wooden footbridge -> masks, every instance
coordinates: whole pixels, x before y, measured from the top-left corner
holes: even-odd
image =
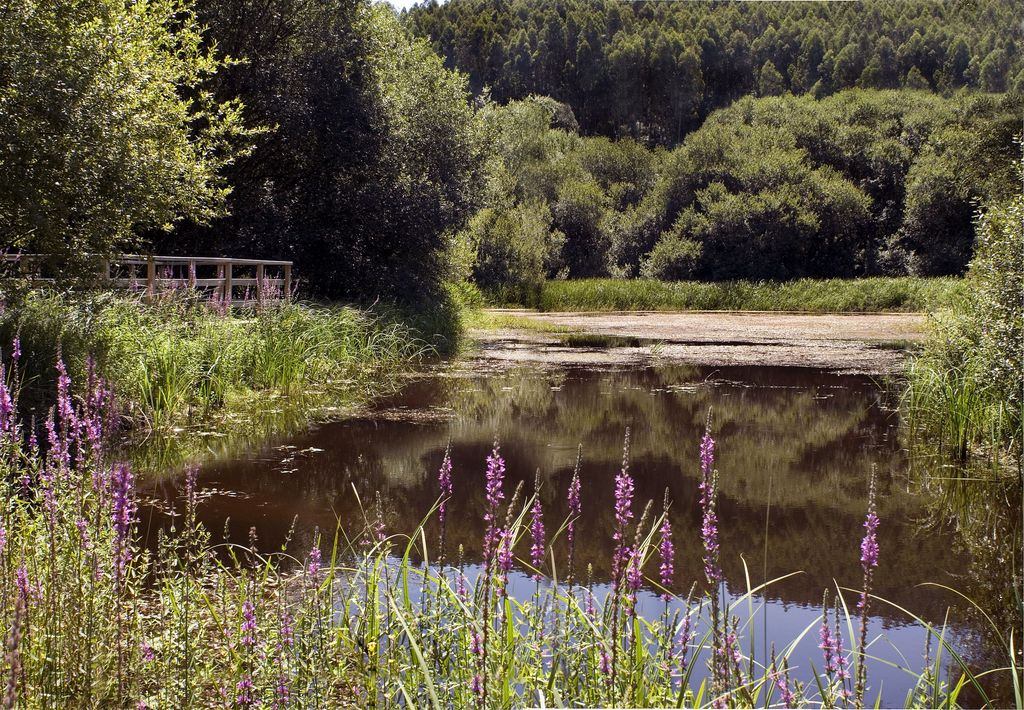
[[[143,292],[151,299],[160,293],[186,288],[204,292],[223,306],[261,304],[266,301],[289,300],[292,294],[292,261],[263,260],[215,257],[135,255],[116,255],[85,260],[96,263],[95,272],[90,265],[74,279],[78,283],[104,288],[121,288]],[[38,254],[0,255],[0,262],[5,268],[5,276],[22,278],[30,284],[64,283],[68,280],[47,275],[46,266],[54,257]]]

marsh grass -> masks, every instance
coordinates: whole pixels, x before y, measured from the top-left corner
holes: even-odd
[[[52,402],[54,368],[38,366],[62,356],[72,372],[80,377],[91,354],[118,398],[124,419],[133,429],[149,432],[201,424],[224,412],[248,412],[264,401],[277,408],[291,401],[313,410],[316,403],[337,405],[361,400],[397,370],[436,351],[415,328],[394,317],[351,307],[282,302],[223,314],[199,293],[184,289],[162,295],[155,303],[145,302],[140,296],[106,293],[31,292],[0,315],[0,337],[20,337],[26,361],[24,406],[41,421]]]
[[[576,333],[577,329],[550,323],[533,318],[526,317],[512,313],[475,308],[468,311],[464,322],[467,328],[477,330],[493,331],[507,329],[540,333],[567,334]]]
[[[858,279],[802,279],[786,282],[669,282],[650,279],[591,279],[546,281],[537,303],[518,304],[536,307],[543,311],[719,310],[815,312],[929,312],[948,306],[963,290],[962,280],[953,278],[874,277]]]
[[[136,529],[138,502],[131,470],[111,460],[105,442],[110,421],[103,407],[104,386],[93,376],[75,398],[63,377],[43,450],[26,440],[27,433],[5,408],[0,434],[0,619],[7,636],[3,673],[7,706],[290,707],[750,706],[775,704],[845,707],[846,680],[814,670],[810,684],[789,676],[790,668],[815,663],[792,654],[816,622],[769,656],[755,654],[753,599],[778,579],[730,598],[714,583],[681,599],[646,572],[663,552],[656,539],[665,511],[646,512],[626,528],[627,583],[599,600],[585,578],[569,584],[562,577],[563,562],[548,545],[540,570],[515,552],[525,547],[534,493],[494,496],[498,540],[488,572],[469,572],[459,554],[447,565],[434,561],[435,544],[424,531],[442,500],[424,504],[423,519],[411,533],[390,533],[384,528],[380,503],[363,507],[363,521],[340,521],[333,531],[262,553],[254,530],[246,546],[217,543],[195,516],[201,498],[194,468],[186,473],[178,513],[151,549],[142,546]],[[1013,656],[1019,639],[1004,633],[1010,663],[976,674],[956,652],[943,629],[916,620],[930,631],[936,654],[917,670],[905,669],[912,684],[907,705],[953,708],[968,686],[986,703],[985,676],[1020,673]],[[854,677],[863,677],[862,664],[884,663],[873,650],[886,644],[884,634],[841,652]],[[635,612],[640,583],[678,604],[651,619]],[[516,598],[506,592],[511,565],[542,576],[530,597]],[[864,591],[836,588],[836,623],[854,640],[857,615],[845,600]],[[495,464],[488,492],[501,492],[503,466]],[[5,384],[19,379],[19,364],[7,361]],[[563,535],[570,519],[552,529],[551,543]],[[1022,706],[1020,685],[1014,680],[1012,703]],[[631,497],[617,491],[617,506],[631,507]],[[878,693],[866,672],[866,699]]]

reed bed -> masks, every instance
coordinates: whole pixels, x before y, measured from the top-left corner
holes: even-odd
[[[720,310],[812,312],[931,312],[948,306],[960,296],[963,289],[961,278],[872,277],[855,279],[802,279],[785,282],[669,282],[650,279],[600,279],[554,280],[545,282],[537,303],[519,304],[538,307],[542,311]]]
[[[873,703],[872,648],[865,623],[872,609],[885,602],[870,593],[879,554],[874,488],[868,493],[861,553],[864,581],[860,590],[838,589],[825,601],[818,630],[822,655],[809,684],[794,677],[796,641],[757,658],[741,618],[746,601],[764,589],[752,586],[737,600],[726,595],[720,563],[715,446],[709,427],[701,442],[699,491],[705,584],[682,600],[674,595],[674,532],[665,513],[672,501],[641,505],[635,499],[627,432],[621,468],[615,478],[615,524],[608,541],[613,571],[610,592],[598,599],[585,571],[574,567],[573,540],[587,532],[576,527],[587,496],[579,466],[566,493],[571,515],[563,521],[548,520],[536,491],[505,490],[505,461],[497,443],[486,461],[483,562],[471,573],[460,551],[446,549],[445,527],[452,484],[450,457],[438,463],[438,497],[423,518],[438,517],[440,536],[428,541],[423,523],[409,534],[391,533],[384,526],[380,500],[366,503],[361,535],[325,530],[308,549],[261,554],[254,530],[248,546],[217,545],[195,517],[200,500],[195,468],[185,472],[180,512],[152,548],[142,545],[137,529],[139,504],[133,469],[112,459],[107,443],[116,421],[110,410],[110,391],[88,364],[83,387],[74,388],[61,360],[56,362],[56,400],[38,435],[15,417],[23,357],[15,343],[0,374],[0,619],[7,641],[0,673],[5,707],[132,706],[137,707],[286,707],[755,706],[863,707]],[[937,627],[933,633],[933,655],[915,672],[906,705],[953,708],[968,685],[984,700],[984,675],[1011,674],[1017,707],[1023,704],[1012,635],[1006,639],[1008,666],[974,674]],[[650,619],[639,614],[636,595],[645,588],[664,595],[665,613]],[[522,600],[509,595],[509,575],[517,567],[535,576],[534,595]],[[569,559],[557,559],[551,543],[565,536]]]
[[[23,369],[26,405],[41,419],[53,401],[55,375],[52,364],[60,357],[74,376],[84,377],[90,356],[118,399],[123,417],[139,429],[148,431],[204,422],[217,413],[243,410],[276,397],[301,400],[316,392],[323,401],[362,399],[390,374],[434,350],[403,320],[349,307],[268,300],[267,306],[230,309],[195,290],[182,287],[148,302],[140,295],[109,293],[28,292],[0,314],[0,337],[19,337],[27,360]]]

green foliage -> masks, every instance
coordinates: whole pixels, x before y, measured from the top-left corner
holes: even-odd
[[[500,107],[488,105],[483,112],[495,153],[487,167],[486,208],[475,217],[459,240],[477,246],[478,262],[473,272],[476,282],[498,300],[534,303],[545,277],[582,277],[607,274],[609,253],[622,210],[634,209],[654,185],[660,155],[631,140],[613,141],[599,137],[580,137],[573,128],[575,122],[568,108],[545,97],[532,97]]]
[[[471,221],[465,235],[476,246],[477,260],[473,272],[474,282],[498,300],[531,305],[536,301],[548,270],[560,256],[563,240],[559,232],[553,231],[550,210],[543,202],[527,202],[520,205],[482,209]]]
[[[974,233],[971,215],[976,200],[1006,197],[1016,186],[1010,154],[1022,97],[960,94],[949,99],[917,91],[850,90],[818,101],[810,96],[746,97],[713,114],[674,151],[648,150],[635,141],[582,136],[551,125],[565,108],[539,97],[485,110],[497,155],[490,167],[488,203],[495,208],[531,202],[551,210],[551,229],[566,237],[560,263],[546,263],[548,278],[564,273],[570,277],[654,275],[702,280],[819,278],[882,275],[962,275],[972,254]],[[506,253],[532,249],[539,239],[524,236],[523,244],[504,247]],[[492,270],[485,285],[491,289],[498,279]],[[506,227],[502,232],[510,240],[517,232]]]
[[[690,279],[694,273],[696,265],[702,253],[702,247],[700,243],[675,234],[669,234],[662,238],[656,245],[644,263],[641,272],[644,277],[669,281],[677,281]]]
[[[203,27],[187,0],[128,3],[106,0],[43,3],[17,0],[5,4],[0,23],[0,146],[0,249],[60,254],[65,262],[88,253],[104,253],[136,247],[140,230],[165,229],[184,218],[205,221],[223,213],[229,188],[223,171],[239,156],[241,144],[254,133],[241,124],[242,104],[229,94],[217,100],[207,91],[211,76],[225,69],[219,55],[203,41]]]
[[[963,295],[962,279],[938,278],[906,278],[803,279],[786,282],[668,282],[651,279],[586,279],[570,281],[550,281],[545,284],[539,307],[545,311],[714,310],[804,311],[811,312],[927,312],[947,307]]]
[[[32,407],[39,418],[44,418],[56,375],[51,364],[62,354],[71,372],[80,378],[87,369],[87,356],[94,355],[101,374],[110,382],[126,415],[145,429],[202,421],[218,411],[249,407],[258,399],[288,394],[299,402],[307,391],[318,389],[336,401],[356,400],[373,379],[422,355],[428,346],[406,324],[347,307],[322,307],[293,302],[235,315],[220,315],[197,295],[187,292],[168,295],[149,305],[136,296],[105,294],[87,296],[34,291],[0,315],[0,337],[9,341],[19,333],[28,364],[23,370],[27,387],[24,405]]]
[[[910,372],[907,404],[912,431],[965,461],[980,452],[999,458],[1001,451],[1018,455],[1024,436],[1022,421],[1022,398],[1024,387],[1024,199],[1019,194],[1007,202],[992,205],[978,217],[978,248],[966,279],[966,296],[938,321],[927,348]]]
[[[428,38],[449,65],[468,73],[473,92],[488,90],[500,104],[542,93],[570,105],[584,134],[634,138],[663,145],[675,145],[713,111],[748,93],[771,96],[789,91],[823,97],[852,87],[934,89],[947,94],[964,87],[992,92],[1004,92],[1024,68],[1018,33],[1019,13],[1013,0],[989,0],[951,5],[916,1],[895,4],[877,0],[855,4],[769,3],[752,6],[708,3],[657,3],[517,0],[487,4],[472,0],[420,4],[405,14],[405,23],[416,35]]]
[[[626,243],[612,248],[619,269],[632,274],[658,239],[687,239],[703,246],[692,276],[702,279],[823,277],[881,274],[958,275],[963,273],[973,250],[972,206],[977,199],[1005,196],[1013,191],[1012,135],[1018,129],[1021,98],[961,94],[949,100],[922,92],[853,90],[818,101],[808,96],[745,98],[713,115],[663,160],[657,182],[630,219],[633,228],[616,233]]]
[[[459,266],[450,251],[452,233],[463,226],[477,206],[484,149],[480,120],[467,100],[465,78],[446,69],[425,42],[409,38],[388,6],[361,0],[332,0],[322,3],[276,0],[254,7],[249,0],[199,1],[199,12],[219,47],[246,62],[231,67],[218,84],[217,95],[240,95],[253,119],[273,128],[228,175],[234,187],[229,203],[232,215],[209,226],[180,229],[166,243],[168,248],[228,252],[292,259],[307,291],[321,296],[427,304],[442,296],[443,284]]]

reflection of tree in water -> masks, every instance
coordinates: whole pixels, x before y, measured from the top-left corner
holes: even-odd
[[[985,613],[968,606],[968,612],[973,619],[977,637],[971,640],[968,661],[975,670],[1006,666],[1009,635],[1013,631],[1015,645],[1019,652],[1021,631],[1024,627],[1024,589],[1021,574],[1024,543],[1021,514],[1024,503],[1019,470],[981,465],[966,467],[953,465],[929,452],[914,448],[912,458],[913,472],[924,491],[924,497],[928,502],[928,524],[935,527],[954,528],[957,547],[965,552],[969,563],[958,569],[953,586],[971,598]],[[1012,698],[1012,682],[1008,674],[1002,674],[994,683],[999,697]],[[966,702],[981,702],[969,692]]]
[[[417,381],[373,418],[327,425],[293,442],[295,449],[208,468],[203,484],[248,494],[245,499],[216,495],[200,510],[210,528],[220,530],[229,515],[235,538],[244,542],[249,526],[256,525],[265,549],[278,548],[297,514],[300,546],[318,525],[329,537],[337,521],[352,535],[363,523],[352,486],[368,506],[379,489],[392,531],[411,531],[436,498],[436,474],[447,440],[452,438],[455,494],[448,522],[449,552],[464,544],[469,562],[478,558],[482,527],[484,459],[497,432],[508,464],[508,491],[521,479],[530,491],[535,470],[541,469],[546,513],[559,521],[566,514],[565,495],[579,443],[583,443],[583,512],[577,546],[581,569],[592,562],[596,581],[607,580],[614,472],[620,467],[622,438],[627,425],[633,431],[632,470],[637,480],[638,507],[669,489],[681,571],[677,591],[684,593],[700,571],[697,447],[709,406],[713,409],[719,456],[723,561],[731,587],[745,587],[741,553],[756,585],[762,580],[769,491],[768,578],[798,570],[805,573],[775,585],[768,595],[792,602],[816,605],[825,586],[859,584],[858,550],[869,469],[877,463],[882,477],[882,563],[878,593],[909,604],[929,619],[940,620],[947,600],[938,591],[914,589],[922,581],[950,581],[941,571],[957,564],[949,559],[949,536],[941,533],[918,536],[911,519],[917,512],[917,500],[907,493],[903,461],[879,388],[867,378],[835,375],[806,369],[666,367],[615,371],[561,370],[555,372],[515,371],[492,377],[440,378]],[[422,416],[440,407],[447,419]],[[274,463],[286,455],[295,457],[286,467]],[[313,446],[323,452],[296,454]],[[437,540],[431,524],[428,539]]]

